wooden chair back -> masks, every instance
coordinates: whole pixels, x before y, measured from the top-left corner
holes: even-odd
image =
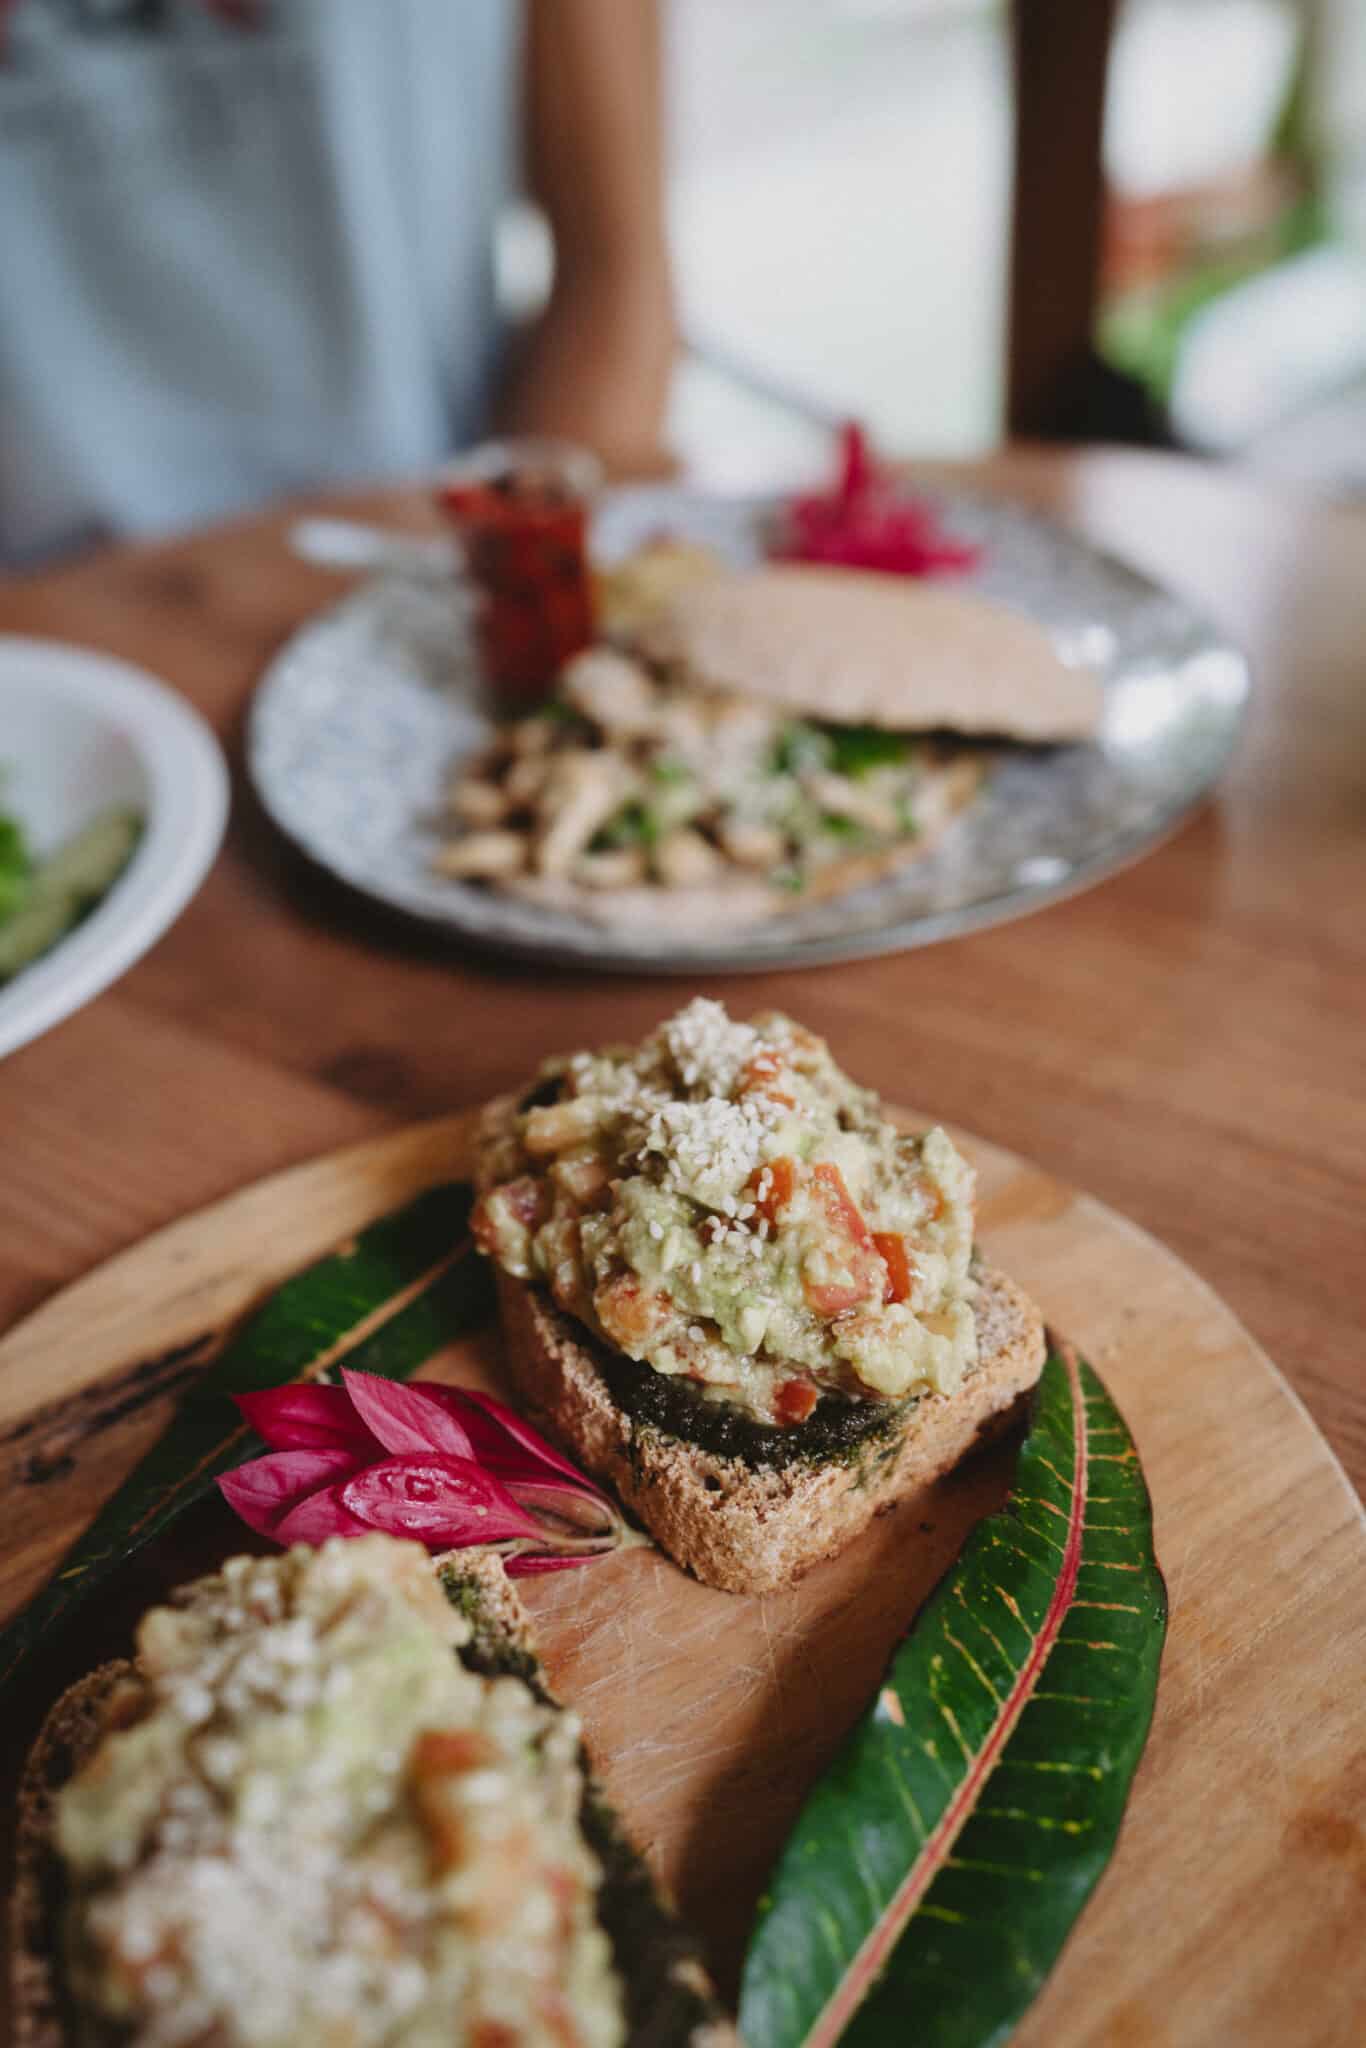
[[[1014,171],[1007,341],[1006,428],[1010,437],[1053,439],[1097,438],[1143,440],[1161,438],[1146,399],[1131,382],[1103,366],[1094,350],[1104,206],[1102,135],[1107,68],[1119,0],[1014,0],[1011,28],[1014,69]]]

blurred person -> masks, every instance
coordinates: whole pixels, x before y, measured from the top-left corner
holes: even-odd
[[[584,440],[620,469],[658,467],[674,334],[664,224],[659,24],[655,0],[142,0],[0,0],[0,563],[34,559],[116,533],[166,531],[319,485],[419,475],[493,425]],[[519,143],[527,184],[550,218],[555,278],[545,314],[507,355],[496,309],[493,237],[499,209],[518,184]]]

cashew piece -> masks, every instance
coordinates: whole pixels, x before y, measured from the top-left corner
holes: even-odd
[[[655,870],[660,880],[666,887],[689,887],[707,883],[715,878],[724,865],[723,857],[698,833],[687,828],[680,828],[666,835],[654,849]]]
[[[523,834],[508,830],[473,832],[441,848],[431,862],[435,871],[451,879],[476,880],[494,880],[522,872],[527,864],[528,843]]]
[[[536,867],[543,876],[563,877],[597,831],[630,795],[636,779],[625,763],[612,753],[576,750],[553,757],[553,766],[541,793],[540,810],[546,822],[536,854]]]

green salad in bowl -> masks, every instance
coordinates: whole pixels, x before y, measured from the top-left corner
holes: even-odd
[[[142,815],[128,806],[111,806],[45,857],[38,857],[19,818],[0,807],[0,986],[51,948],[102,900],[126,867],[142,833]]]

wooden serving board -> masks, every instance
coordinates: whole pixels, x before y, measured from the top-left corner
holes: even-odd
[[[1237,2041],[1241,2048],[1330,2048],[1366,2037],[1366,1524],[1342,1473],[1295,1396],[1221,1302],[1165,1249],[1119,1217],[989,1145],[965,1138],[981,1174],[983,1242],[1102,1371],[1135,1433],[1155,1498],[1158,1548],[1171,1588],[1172,1624],[1153,1731],[1115,1860],[1016,2040],[1021,2048],[1180,2048]],[[704,1590],[658,1555],[632,1552],[582,1570],[522,1582],[557,1691],[577,1708],[614,1801],[706,1940],[719,1981],[732,1993],[757,1891],[807,1787],[870,1694],[889,1650],[977,1517],[1004,1497],[1012,1457],[1007,1446],[905,1504],[850,1551],[787,1594],[750,1600]],[[456,1117],[398,1133],[272,1178],[153,1237],[60,1294],[0,1341],[0,1609],[14,1612],[163,1423],[172,1400],[242,1312],[287,1274],[425,1185],[464,1172],[466,1120]],[[44,1706],[73,1674],[125,1646],[132,1615],[185,1572],[208,1567],[235,1545],[237,1525],[216,1500],[193,1514],[43,1660],[4,1727],[7,1762],[22,1754]],[[496,1332],[443,1355],[443,1374],[497,1386]]]

